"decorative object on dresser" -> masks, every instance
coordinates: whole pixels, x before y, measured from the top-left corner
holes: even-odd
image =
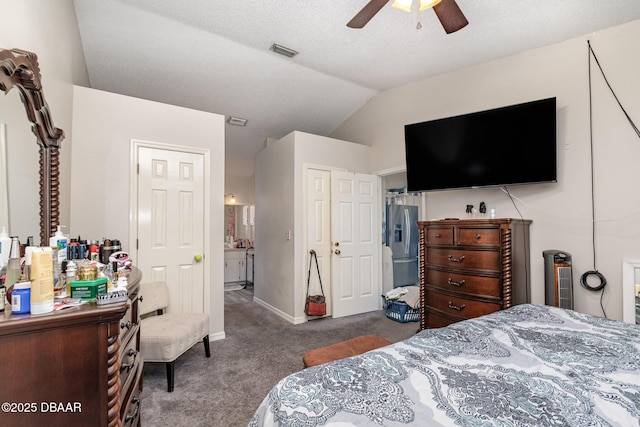
[[[420,254],[419,264],[421,299],[421,314],[420,329],[442,327],[461,320],[473,318],[508,308],[514,305],[530,302],[529,241],[530,220],[499,218],[487,219],[418,221]]]
[[[48,426],[52,427],[81,426],[140,426],[140,395],[142,391],[143,362],[139,356],[139,314],[138,310],[140,271],[134,268],[128,275],[128,301],[100,306],[89,303],[40,316],[26,314],[13,316],[8,309],[0,318],[0,344],[3,368],[0,401],[8,402],[1,415],[1,426]]]
[[[141,351],[145,362],[158,362],[166,364],[168,392],[172,392],[174,388],[174,374],[175,360],[185,352],[199,342],[203,341],[206,357],[210,358],[209,335],[209,316],[205,313],[163,313],[169,305],[169,291],[166,282],[158,281],[140,284],[141,292],[147,297],[140,305],[140,312],[143,317],[141,323]]]

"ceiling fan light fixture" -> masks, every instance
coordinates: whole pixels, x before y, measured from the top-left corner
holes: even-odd
[[[419,10],[422,11],[433,7],[441,2],[441,0],[420,0]]]
[[[392,2],[392,7],[405,12],[411,12],[412,0],[394,0],[393,4]]]

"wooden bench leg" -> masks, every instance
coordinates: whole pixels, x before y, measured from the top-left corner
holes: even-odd
[[[206,357],[209,358],[210,356],[210,347],[209,336],[208,334],[203,338],[203,342],[204,344]]]
[[[166,365],[167,380],[168,386],[168,392],[173,392],[174,388],[174,373],[175,369],[174,364],[175,360],[174,362],[167,362]]]

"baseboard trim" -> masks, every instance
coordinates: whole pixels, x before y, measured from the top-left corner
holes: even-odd
[[[209,340],[212,341],[221,340],[226,338],[226,335],[224,331],[222,332],[221,332],[209,334]]]
[[[302,317],[303,318],[297,317],[293,317],[277,308],[254,296],[253,301],[259,304],[283,319],[290,323],[295,325],[304,323],[308,322],[306,316]]]

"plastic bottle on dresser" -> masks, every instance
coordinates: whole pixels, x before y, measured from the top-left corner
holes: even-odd
[[[14,288],[11,294],[12,306],[12,314],[26,314],[30,313],[31,284],[23,273],[15,284],[14,283]]]
[[[50,238],[49,246],[58,248],[57,256],[57,260],[60,264],[67,259],[67,247],[69,239],[68,237],[62,233],[62,226],[58,224],[57,231]]]
[[[5,287],[8,289],[17,282],[19,281],[21,273],[20,256],[20,243],[17,236],[11,236],[11,247],[7,267],[5,279]]]
[[[0,283],[0,312],[4,312],[5,311],[6,295],[6,287],[5,287],[3,282],[1,280]]]
[[[71,282],[76,281],[78,277],[77,274],[77,266],[73,260],[70,260],[67,262],[65,279],[66,283],[66,293],[67,297],[71,297]]]

